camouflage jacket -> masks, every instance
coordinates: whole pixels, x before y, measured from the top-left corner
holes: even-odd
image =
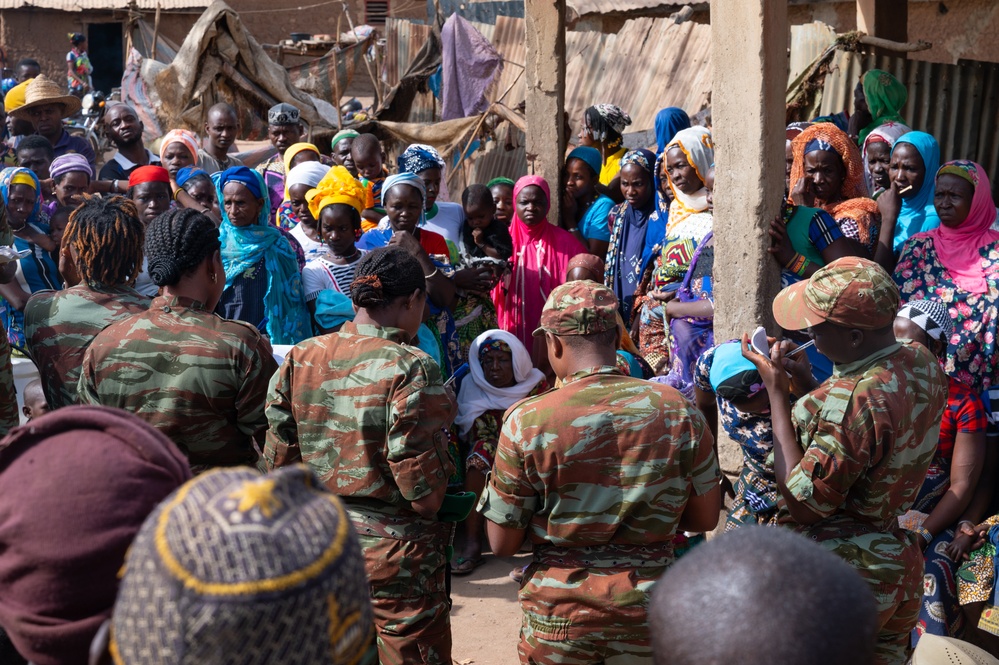
[[[162,296],[154,299],[146,312],[118,322],[99,333],[87,351],[78,386],[80,403],[116,407],[135,413],[172,439],[188,456],[192,465],[223,466],[256,462],[257,456],[251,438],[266,427],[264,408],[267,385],[276,368],[269,342],[253,326],[221,318],[205,310],[203,304],[192,299]]]
[[[384,536],[406,539],[420,531],[419,520],[409,504],[443,486],[455,468],[448,454],[445,429],[452,419],[452,403],[444,389],[438,366],[420,349],[402,343],[403,331],[347,322],[339,332],[310,339],[292,347],[271,383],[266,410],[269,426],[263,464],[268,469],[303,461],[314,470],[328,488],[345,500],[357,527],[367,512],[400,516],[398,521],[371,519],[373,529],[388,529]]]
[[[43,390],[50,409],[77,404],[77,384],[85,352],[98,333],[111,324],[147,310],[151,300],[126,286],[100,289],[81,284],[61,291],[41,291],[32,295],[24,309],[26,342],[29,352],[39,371]]]
[[[592,631],[623,624],[631,627],[614,633],[618,637],[647,636],[646,609],[650,588],[672,560],[672,540],[690,494],[703,495],[718,485],[721,476],[711,434],[702,415],[673,388],[624,376],[614,367],[599,367],[569,376],[560,388],[520,402],[506,413],[491,478],[480,502],[480,510],[491,522],[513,528],[526,528],[535,545],[535,562],[519,595],[526,619],[536,633],[554,639],[592,637]]]
[[[14,384],[11,351],[6,335],[0,333],[0,437],[5,436],[9,430],[19,425],[20,419],[16,390]]]
[[[893,586],[918,585],[922,569],[922,552],[898,527],[898,517],[912,506],[936,450],[941,420],[948,396],[948,380],[937,360],[920,344],[895,344],[857,362],[836,366],[832,377],[797,402],[791,416],[805,457],[790,471],[787,489],[821,519],[810,526],[794,525],[781,498],[779,518],[846,559],[870,581]]]

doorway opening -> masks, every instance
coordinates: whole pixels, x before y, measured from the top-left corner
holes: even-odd
[[[94,89],[110,94],[112,88],[120,87],[124,68],[123,22],[110,22],[91,24],[87,26],[88,36],[88,54],[94,69],[92,77]]]

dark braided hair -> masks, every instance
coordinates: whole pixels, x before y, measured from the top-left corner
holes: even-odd
[[[121,196],[106,198],[84,195],[83,201],[71,214],[63,235],[62,245],[73,248],[77,254],[76,265],[81,278],[87,285],[109,287],[133,283],[142,265],[143,253],[144,227],[140,220],[134,202]]]
[[[146,252],[148,260],[148,272],[153,282],[158,286],[173,286],[186,274],[190,272],[221,248],[218,229],[209,217],[194,209],[179,208],[161,214],[150,223],[146,231]]]
[[[390,246],[374,250],[364,255],[358,263],[355,278],[351,285],[351,299],[356,306],[368,309],[377,309],[387,306],[394,298],[411,295],[417,291],[426,289],[426,280],[421,266],[417,259],[400,247]]]

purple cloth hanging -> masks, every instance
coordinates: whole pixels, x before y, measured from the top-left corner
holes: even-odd
[[[452,14],[445,23],[441,31],[442,51],[442,119],[448,120],[475,115],[484,112],[490,103],[485,97],[486,91],[502,70],[502,58],[488,40],[468,21],[457,14]]]

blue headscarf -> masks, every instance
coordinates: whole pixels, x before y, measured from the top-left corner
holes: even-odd
[[[310,336],[311,324],[305,305],[304,292],[295,252],[281,232],[269,224],[270,205],[262,175],[242,165],[213,175],[218,201],[224,201],[223,189],[229,182],[237,182],[246,186],[253,196],[263,201],[256,224],[244,227],[234,226],[222,204],[222,223],[220,228],[221,252],[226,278],[226,289],[231,288],[235,278],[254,266],[263,258],[267,276],[267,290],[263,300],[267,318],[266,328],[272,344],[296,344]]]
[[[413,144],[406,148],[399,157],[398,162],[400,171],[412,174],[418,174],[431,168],[439,168],[443,170],[446,165],[437,150],[428,145],[422,144]]]
[[[651,221],[660,217],[656,208],[657,194],[653,192],[648,201],[642,208],[634,208],[630,203],[624,202],[623,223],[618,249],[623,264],[633,257],[644,256],[650,242],[655,243],[662,240],[662,236],[665,232],[665,226],[660,227]],[[640,149],[627,152],[620,161],[621,168],[631,165],[637,165],[647,173],[651,187],[655,187],[655,166],[657,162],[656,156],[650,150]],[[612,284],[609,285],[614,291],[620,302],[624,305],[623,311],[630,315],[633,300],[637,283],[625,283],[625,270],[618,270]],[[640,278],[640,274],[636,275],[629,269],[630,278]],[[650,230],[661,235],[657,237],[649,237]]]
[[[603,163],[602,156],[598,150],[592,147],[584,146],[580,146],[573,149],[566,158],[566,163],[572,159],[577,159],[582,161],[588,165],[598,177],[600,173]]]
[[[203,175],[207,177],[211,176],[205,171],[196,167],[189,167],[182,167],[178,172],[175,180],[178,187],[183,187],[186,182],[190,180],[190,179],[199,175]]]
[[[659,111],[656,115],[654,125],[657,143],[657,154],[662,154],[666,147],[679,131],[691,127],[691,122],[689,117],[686,112],[677,107],[668,107]]]
[[[34,172],[28,169],[20,167],[9,167],[4,169],[0,174],[0,195],[2,195],[3,203],[6,207],[9,201],[10,188],[15,177],[20,175],[31,179],[35,195],[35,199],[33,207],[27,219],[27,223],[36,224],[40,222],[41,200],[42,200],[40,183],[38,178]]]
[[[348,321],[353,321],[355,314],[352,302],[349,296],[332,289],[325,289],[320,291],[316,299],[315,318],[320,327],[327,330],[335,328]]]
[[[917,233],[929,231],[940,226],[940,221],[934,206],[935,176],[940,166],[940,151],[938,143],[932,135],[918,130],[902,135],[896,142],[893,148],[893,153],[901,143],[907,143],[916,147],[925,165],[925,176],[920,190],[912,197],[902,199],[901,207],[894,233],[893,248],[896,253],[900,251],[904,242]]]

